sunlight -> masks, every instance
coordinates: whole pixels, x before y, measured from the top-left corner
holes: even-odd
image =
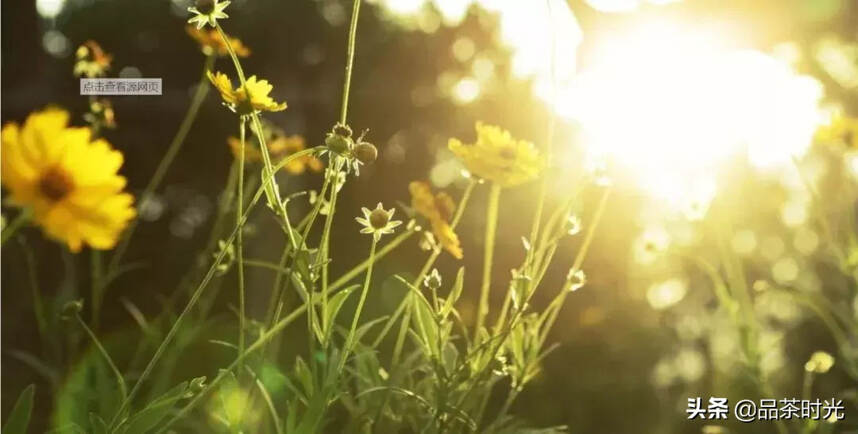
[[[804,152],[822,118],[819,105],[822,94],[821,85],[814,79],[799,75],[786,63],[759,51],[734,49],[727,35],[667,22],[654,22],[630,29],[601,43],[594,51],[595,57],[579,73],[571,86],[558,91],[557,111],[562,116],[580,122],[587,152],[608,157],[626,173],[631,173],[646,190],[662,198],[683,202],[696,196],[713,194],[714,173],[727,159],[745,152],[752,165],[763,168],[777,166]]]

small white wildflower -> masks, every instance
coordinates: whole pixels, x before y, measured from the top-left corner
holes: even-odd
[[[586,276],[583,270],[571,268],[567,276],[567,280],[569,283],[569,291],[574,292],[583,287],[586,283]]]
[[[223,12],[228,5],[232,2],[228,0],[221,1],[219,0],[197,0],[194,6],[188,8],[188,11],[195,15],[188,20],[188,23],[196,25],[197,29],[201,29],[207,24],[216,28],[217,20],[228,18],[228,15]]]
[[[360,233],[371,234],[377,242],[383,234],[393,233],[395,228],[402,224],[402,221],[392,220],[395,209],[385,210],[379,201],[376,208],[372,210],[364,207],[362,210],[364,217],[357,217],[356,220],[364,226]]]

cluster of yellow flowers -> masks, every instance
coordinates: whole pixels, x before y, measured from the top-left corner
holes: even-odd
[[[103,50],[99,44],[94,41],[90,40],[83,43],[76,51],[76,61],[73,72],[75,76],[85,76],[89,78],[103,77],[110,68],[112,57]]]

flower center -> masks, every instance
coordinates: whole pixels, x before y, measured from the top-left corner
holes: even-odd
[[[73,179],[63,170],[55,167],[49,169],[44,173],[39,181],[38,186],[39,191],[50,200],[55,202],[61,200],[69,194],[73,190],[74,186]]]
[[[372,227],[376,229],[380,229],[384,228],[387,224],[390,217],[386,211],[381,209],[375,209],[370,213],[369,220]]]
[[[516,150],[512,148],[508,147],[500,150],[500,155],[505,159],[510,160],[515,159],[516,155]]]
[[[200,13],[205,14],[211,14],[214,10],[215,3],[214,0],[197,0],[195,6]]]

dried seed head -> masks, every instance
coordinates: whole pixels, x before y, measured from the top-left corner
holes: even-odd
[[[347,125],[346,125],[338,123],[333,127],[332,132],[335,134],[344,137],[349,138],[352,136],[352,132],[351,128]]]
[[[345,136],[337,134],[338,133],[328,133],[325,139],[325,143],[330,151],[339,154],[344,154],[350,151],[353,146],[353,143],[351,139]]]
[[[376,160],[378,155],[378,151],[376,147],[372,144],[368,142],[361,141],[355,145],[353,153],[357,160],[364,164],[372,164]]]

